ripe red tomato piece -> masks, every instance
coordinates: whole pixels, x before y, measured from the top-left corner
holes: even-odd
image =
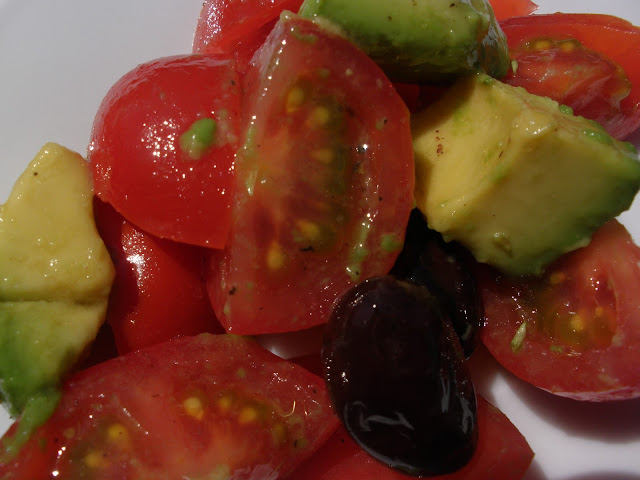
[[[474,455],[466,466],[454,473],[430,478],[446,480],[487,480],[515,480],[523,477],[532,461],[534,454],[524,437],[502,412],[479,396],[477,407],[479,439]],[[407,480],[415,478],[391,469],[372,458],[353,441],[345,429],[341,426],[320,450],[299,468],[295,473],[295,478],[310,480],[367,480],[371,479],[382,480]]]
[[[216,53],[233,54],[238,61],[239,69],[243,71],[256,50],[264,41],[275,25],[281,13],[285,10],[297,12],[303,0],[205,0],[198,20],[193,43],[193,52],[198,53]]]
[[[491,354],[508,370],[528,382],[552,393],[582,400],[599,401],[640,397],[640,306],[637,295],[640,288],[640,248],[634,244],[629,234],[621,224],[613,220],[600,229],[593,237],[590,245],[566,255],[551,265],[541,277],[519,278],[507,278],[488,268],[480,268],[478,278],[485,305],[486,323],[480,336]]]
[[[234,155],[238,147],[240,111],[239,84],[233,61],[221,57],[194,55],[186,55],[158,59],[139,66],[122,77],[109,91],[99,108],[94,122],[88,156],[91,163],[96,194],[136,226],[159,237],[214,248],[223,247],[227,239],[230,223],[230,205],[232,193]]]
[[[250,339],[229,335],[206,335],[185,337],[119,357],[79,373],[65,384],[61,402],[52,417],[35,432],[16,457],[0,465],[0,477],[18,480],[35,478],[94,479],[161,479],[194,478],[272,479],[285,477],[301,462],[310,456],[338,427],[322,380],[303,369],[273,355]],[[12,436],[15,426],[4,437],[5,442]]]
[[[530,0],[489,0],[497,20],[502,20],[512,17],[516,17],[528,15],[537,10],[538,6]]]
[[[623,139],[640,127],[640,29],[626,21],[613,16],[593,14],[557,14],[535,15],[504,20],[500,24],[507,37],[511,55],[517,62],[517,68],[503,80],[507,83],[525,88],[532,93],[550,97],[572,108],[576,114],[598,121],[612,136]]]
[[[377,65],[348,41],[324,30],[313,22],[292,15],[282,19],[255,57],[245,80],[248,125],[244,144],[236,161],[237,191],[231,240],[227,248],[211,255],[207,286],[216,315],[229,332],[244,334],[272,333],[299,330],[324,323],[335,298],[356,282],[388,272],[402,247],[406,225],[413,203],[414,166],[408,111],[402,100]]]
[[[114,210],[110,205],[96,199],[94,203],[94,213],[97,227],[108,249],[116,267],[116,275],[109,300],[107,320],[113,331],[118,352],[122,354],[181,336],[203,333],[223,333],[222,329],[216,319],[208,299],[203,278],[203,268],[205,256],[204,248],[158,238],[137,228]]]

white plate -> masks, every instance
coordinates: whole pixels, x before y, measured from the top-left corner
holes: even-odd
[[[157,57],[188,52],[202,0],[117,0],[94,2],[83,0],[59,0],[55,2],[31,0],[0,0],[0,155],[0,203],[6,198],[14,181],[43,144],[48,141],[55,141],[80,152],[85,152],[93,116],[102,98],[112,83],[135,65]],[[552,396],[524,384],[503,371],[486,355],[481,355],[473,364],[478,389],[507,414],[527,438],[536,455],[526,480],[558,479],[563,480],[640,480],[640,400],[608,404],[585,404]],[[621,16],[640,26],[640,3],[635,0],[539,0],[540,12],[564,11],[606,13]],[[633,209],[621,217],[636,239],[640,240],[640,205],[637,201]],[[5,412],[0,411],[0,433],[8,428],[9,420]],[[640,146],[640,135],[633,142]]]

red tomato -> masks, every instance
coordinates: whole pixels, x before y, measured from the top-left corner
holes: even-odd
[[[97,227],[110,253],[116,268],[116,275],[109,300],[107,319],[113,331],[118,351],[121,354],[180,336],[193,335],[205,332],[222,333],[222,329],[216,319],[208,299],[202,275],[205,253],[202,248],[155,237],[137,228],[116,212],[111,206],[97,199],[94,203],[94,213]]]
[[[507,19],[500,24],[507,37],[512,56],[517,62],[517,69],[503,80],[511,85],[522,86],[532,93],[550,97],[574,109],[574,113],[597,121],[604,126],[611,135],[617,138],[624,138],[640,127],[640,29],[626,21],[612,16],[592,14],[557,14],[537,15]]]
[[[231,333],[254,334],[300,330],[325,322],[334,299],[357,281],[388,272],[402,247],[406,225],[413,203],[413,155],[407,108],[383,73],[367,56],[345,39],[325,31],[310,21],[292,15],[280,21],[261,50],[257,52],[245,81],[248,126],[244,145],[236,161],[237,191],[231,240],[226,250],[212,254],[207,284],[214,311],[221,322]]]
[[[0,478],[25,479],[62,478],[66,480],[85,479],[161,479],[194,478],[272,479],[284,477],[309,456],[333,433],[337,424],[322,380],[299,367],[274,356],[251,340],[235,335],[205,335],[195,337],[184,337],[105,362],[78,374],[65,384],[61,404],[48,422],[37,430],[14,459],[0,465]],[[7,442],[15,428],[15,424],[2,440]]]
[[[537,10],[538,6],[530,0],[489,0],[497,20],[503,20],[507,18],[523,16],[527,15]]]
[[[477,411],[478,419],[479,441],[474,455],[468,464],[457,472],[430,478],[446,480],[515,480],[523,477],[532,461],[534,454],[524,437],[502,412],[481,397],[478,397]],[[391,469],[375,460],[356,444],[342,426],[334,434],[321,449],[295,472],[295,478],[310,480],[409,480],[414,478]]]
[[[511,372],[530,383],[555,394],[583,400],[599,401],[640,397],[640,305],[637,294],[640,289],[640,248],[634,244],[626,229],[614,219],[596,232],[590,245],[566,255],[557,261],[539,278],[507,278],[489,269],[481,269],[478,279],[485,304],[486,323],[481,334],[482,340],[495,358]]]
[[[88,155],[92,168],[95,192],[104,201],[110,204],[128,220],[140,228],[162,238],[216,248],[223,247],[227,239],[230,223],[230,205],[232,193],[234,155],[238,146],[240,98],[238,80],[233,62],[219,57],[193,55],[162,58],[140,66],[125,75],[110,89],[102,103],[95,118]]]
[[[198,53],[216,53],[233,54],[238,61],[239,68],[243,71],[256,50],[264,41],[275,25],[282,11],[287,10],[297,12],[303,0],[205,0],[198,20],[193,43],[193,52]]]

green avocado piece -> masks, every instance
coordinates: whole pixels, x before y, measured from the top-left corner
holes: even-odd
[[[394,81],[429,83],[448,81],[461,75],[480,71],[500,79],[507,73],[510,62],[506,38],[495,18],[491,4],[484,0],[304,0],[298,14],[310,18],[325,19],[340,27],[350,39],[367,53],[386,73]]]
[[[588,244],[593,232],[607,221],[629,208],[640,186],[640,161],[633,145],[615,140],[597,123],[574,115],[569,109],[548,98],[533,95],[520,88],[510,86],[479,73],[460,80],[437,102],[412,117],[416,174],[415,199],[431,228],[442,233],[445,239],[458,241],[466,246],[478,261],[490,264],[512,275],[539,274],[551,262],[564,253]]]
[[[59,384],[95,338],[105,316],[109,293],[114,276],[114,268],[108,252],[97,231],[93,217],[93,194],[88,164],[80,155],[53,143],[44,146],[18,180],[5,204],[0,207],[0,394],[14,417],[27,409],[31,400],[41,405],[43,392],[55,401]]]

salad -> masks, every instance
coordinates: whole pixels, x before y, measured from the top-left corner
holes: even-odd
[[[112,2],[108,5],[88,6],[80,2],[59,2],[55,7],[24,1],[3,4],[0,8],[0,60],[11,66],[1,81],[3,112],[0,125],[5,151],[0,180],[0,197],[6,198],[12,184],[39,146],[48,140],[54,140],[80,152],[84,151],[94,113],[103,95],[114,81],[137,64],[153,58],[189,51],[192,32],[201,4],[197,2],[174,4],[170,2],[139,3],[134,6]],[[588,474],[595,478],[637,473],[640,469],[640,461],[635,453],[640,446],[640,426],[634,414],[640,406],[637,400],[611,405],[576,404],[566,399],[551,397],[515,379],[500,369],[485,352],[471,362],[477,390],[503,410],[526,437],[536,454],[532,467],[526,478],[580,478]],[[587,2],[539,2],[539,12],[560,10],[585,12],[589,11],[615,14],[640,25],[640,10],[630,2],[608,2],[606,6]],[[637,207],[620,217],[636,240],[640,239],[640,221]],[[9,419],[3,418],[2,430],[8,427]],[[24,31],[34,31],[30,37],[24,38]],[[42,38],[57,34],[54,40]],[[637,146],[640,138],[631,138]],[[44,49],[51,46],[54,52]]]

